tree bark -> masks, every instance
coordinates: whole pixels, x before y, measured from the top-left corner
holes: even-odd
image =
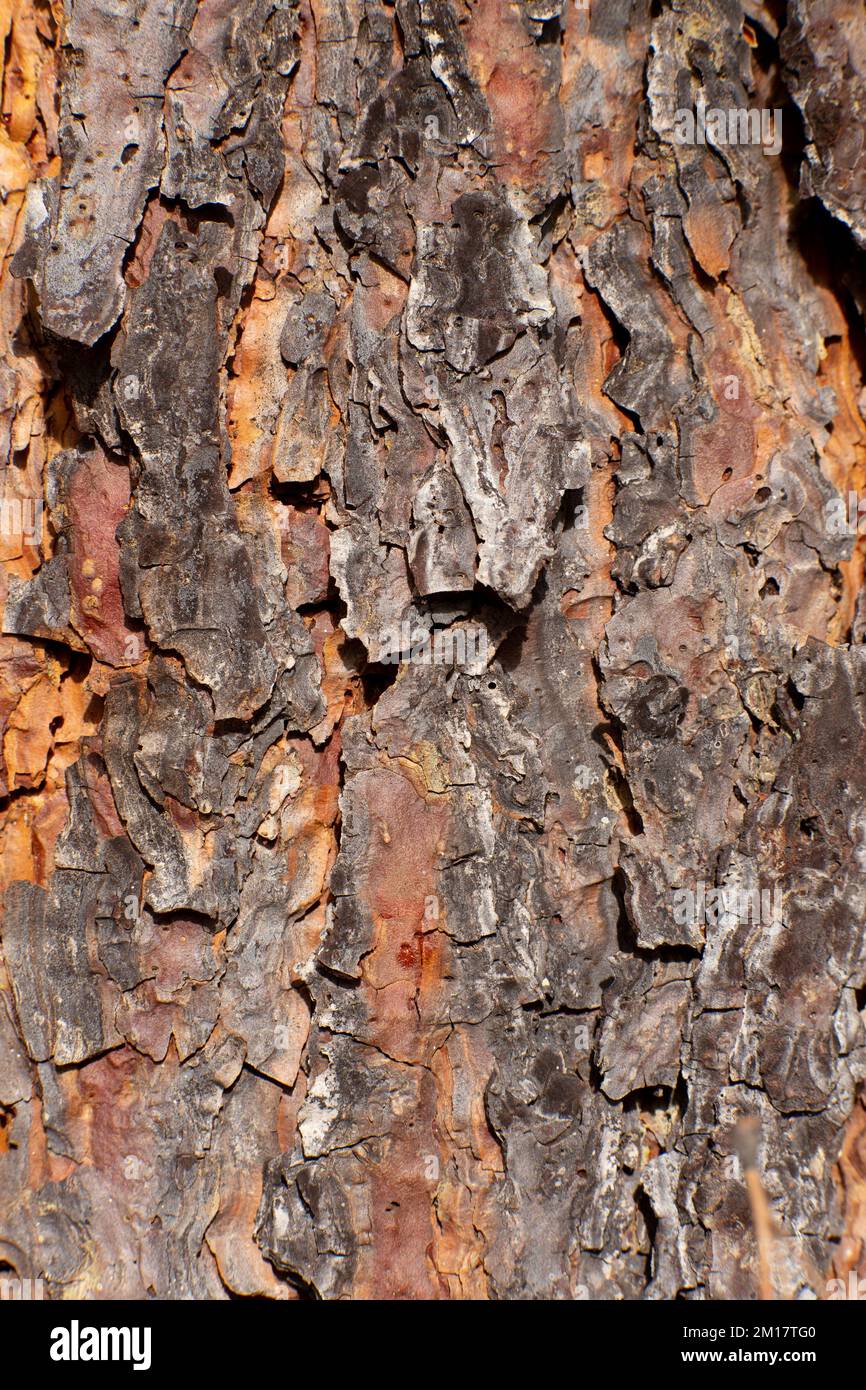
[[[864,364],[866,17],[858,0],[394,0],[24,0],[3,14],[2,244],[3,620],[3,912],[0,961],[0,1274],[43,1279],[51,1298],[823,1298],[829,1277],[866,1270],[866,1034],[866,691],[864,565],[858,506],[865,483]],[[703,100],[707,110],[777,113],[758,140],[678,129]]]

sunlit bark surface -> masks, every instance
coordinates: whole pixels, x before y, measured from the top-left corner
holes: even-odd
[[[823,1298],[830,1277],[866,1270],[866,1035],[866,668],[860,497],[865,497],[866,14],[859,0],[407,0],[0,0],[4,66],[0,135],[1,559],[0,1277],[42,1278],[51,1298]],[[763,144],[682,126],[700,106],[769,115]]]

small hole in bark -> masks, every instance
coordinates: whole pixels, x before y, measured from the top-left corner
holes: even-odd
[[[800,712],[804,707],[806,698],[796,687],[790,679],[787,683],[787,690],[792,703],[795,708]]]
[[[541,30],[536,40],[539,45],[553,44],[559,42],[561,37],[561,29],[558,17],[555,16],[542,22]]]
[[[646,1255],[645,1276],[648,1282],[652,1276],[653,1251],[655,1244],[658,1227],[658,1219],[647,1194],[643,1188],[639,1187],[635,1194],[635,1203],[644,1221],[649,1248]]]
[[[382,695],[396,681],[398,670],[398,664],[388,664],[371,662],[365,665],[361,673],[361,682],[365,701],[368,707],[376,703]]]
[[[219,266],[214,269],[214,277],[217,287],[218,295],[222,297],[227,298],[230,294],[233,282],[233,277],[230,271],[225,267]]]
[[[11,1122],[15,1116],[16,1112],[14,1107],[0,1107],[0,1154],[14,1150],[18,1147],[11,1139]],[[0,1272],[11,1269],[10,1265],[0,1262]]]

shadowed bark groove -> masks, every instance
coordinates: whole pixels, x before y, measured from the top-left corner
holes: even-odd
[[[0,1271],[43,1280],[53,1298],[823,1298],[829,1277],[866,1271],[863,1081],[866,1077],[866,606],[858,505],[866,487],[864,286],[866,15],[856,0],[590,0],[117,0],[26,0],[0,8],[6,47],[0,149],[2,501],[0,1067]]]

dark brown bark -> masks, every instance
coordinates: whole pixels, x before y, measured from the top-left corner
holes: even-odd
[[[866,1268],[863,1159],[866,678],[858,492],[863,486],[864,10],[852,0],[739,5],[738,0],[539,0],[143,0],[111,6],[23,2],[6,24],[2,304],[6,512],[2,656],[4,897],[0,962],[0,1271],[44,1280],[52,1297],[715,1298],[825,1296],[829,1277]],[[731,123],[682,132],[701,103]],[[45,503],[43,527],[24,526],[26,501]]]

